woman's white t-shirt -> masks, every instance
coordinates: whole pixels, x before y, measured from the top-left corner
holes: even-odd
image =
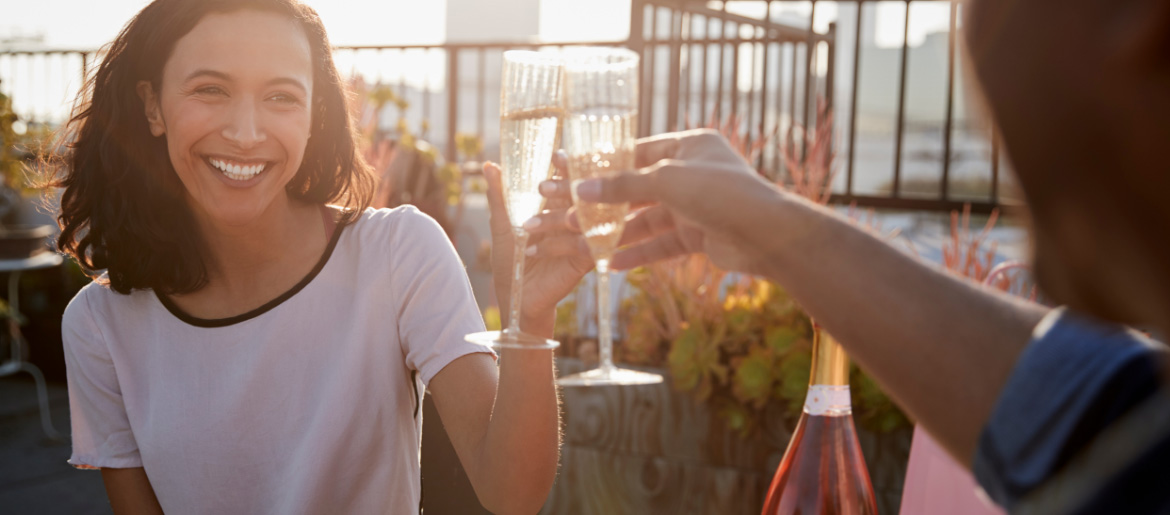
[[[189,318],[148,290],[124,295],[91,283],[74,298],[64,314],[63,329],[72,422],[73,455],[68,462],[80,468],[144,468],[164,511],[169,514],[413,513],[420,508],[421,401],[425,386],[446,364],[468,353],[492,353],[489,348],[465,342],[464,335],[484,329],[463,265],[439,225],[411,206],[390,210],[367,210],[353,223],[337,229],[321,262],[295,289],[255,311],[229,319],[211,321]]]

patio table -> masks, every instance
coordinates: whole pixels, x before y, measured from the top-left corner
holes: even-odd
[[[19,311],[19,280],[23,271],[48,268],[60,265],[64,261],[61,256],[52,252],[45,252],[29,258],[19,259],[0,260],[0,272],[9,272],[8,287],[8,301],[9,305],[8,328],[11,342],[11,353],[7,360],[0,361],[0,378],[23,371],[32,375],[36,384],[42,428],[48,437],[59,440],[64,438],[53,426],[49,414],[48,398],[45,380],[41,370],[33,364],[25,361],[23,352],[27,343],[20,329],[23,318]]]

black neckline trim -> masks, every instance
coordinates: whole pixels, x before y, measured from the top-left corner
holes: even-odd
[[[156,296],[165,308],[174,316],[187,324],[198,327],[209,328],[225,327],[243,322],[257,317],[275,308],[305,288],[322,270],[329,260],[338,242],[343,231],[349,224],[339,221],[327,246],[322,256],[314,267],[306,276],[290,289],[281,295],[257,308],[239,315],[226,318],[214,319],[205,319],[192,316],[185,312],[164,295],[155,292]]]

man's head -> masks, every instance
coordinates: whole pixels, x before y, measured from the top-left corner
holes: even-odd
[[[1034,225],[1036,273],[1043,288],[1058,301],[1103,318],[1124,322],[1166,325],[1170,317],[1170,11],[1167,0],[973,0],[965,3],[969,60],[1027,198]]]

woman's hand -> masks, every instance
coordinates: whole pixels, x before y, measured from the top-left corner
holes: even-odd
[[[547,498],[557,471],[560,428],[552,350],[502,349],[498,363],[483,353],[468,354],[455,360],[433,377],[429,389],[455,448],[482,505],[494,513],[536,513]],[[569,190],[563,182],[553,180],[542,184],[548,207],[528,225],[527,252],[522,280],[523,294],[519,326],[527,334],[547,338],[552,336],[556,305],[593,265],[581,237],[569,229],[565,222]],[[508,316],[512,277],[515,235],[507,213],[499,166],[488,162],[484,167],[490,211],[493,277],[502,314]],[[566,164],[562,156],[553,160],[562,176]]]
[[[583,238],[567,224],[567,211],[571,204],[568,183],[563,178],[567,176],[565,155],[559,151],[552,160],[559,177],[541,184],[541,193],[547,200],[545,210],[528,221],[525,226],[529,236],[527,243],[521,312],[521,329],[526,332],[551,337],[555,308],[558,302],[571,292],[585,274],[594,267]],[[503,324],[507,326],[515,236],[506,211],[500,168],[495,163],[485,163],[484,174],[488,184],[488,196],[491,218],[493,276]]]
[[[627,221],[621,244],[629,246],[616,254],[612,263],[614,268],[627,269],[679,255],[700,252],[706,253],[720,268],[759,274],[765,265],[765,252],[771,231],[770,208],[787,196],[758,176],[718,133],[710,130],[694,130],[639,140],[636,150],[635,164],[640,170],[612,178],[583,181],[576,191],[582,201],[617,203],[629,202],[635,207],[645,207]]]

